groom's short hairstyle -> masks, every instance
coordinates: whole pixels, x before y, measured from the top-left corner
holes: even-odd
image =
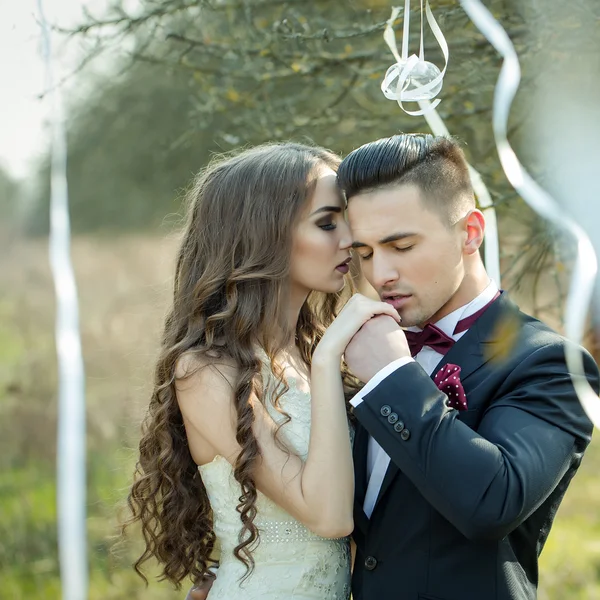
[[[476,207],[467,163],[463,152],[457,142],[445,137],[436,137],[426,134],[401,134],[368,143],[351,152],[341,163],[337,172],[338,184],[344,193],[348,202],[355,195],[397,185],[412,184],[419,186],[428,207],[439,213],[448,224],[453,224],[469,210]]]

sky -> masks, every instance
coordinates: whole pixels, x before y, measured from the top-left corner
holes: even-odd
[[[23,179],[34,170],[35,159],[41,155],[47,146],[46,125],[48,114],[48,97],[39,99],[45,88],[45,67],[41,52],[41,29],[39,23],[38,0],[0,0],[0,165],[14,177]],[[106,8],[109,0],[41,0],[48,21],[65,27],[80,22],[84,6],[99,16]],[[73,70],[82,51],[74,43],[65,46],[64,42],[53,35],[52,42],[56,55],[53,59],[56,80]]]

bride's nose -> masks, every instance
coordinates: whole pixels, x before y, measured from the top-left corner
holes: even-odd
[[[343,220],[338,227],[340,236],[339,241],[339,247],[344,250],[350,248],[352,243],[352,239],[351,232],[349,226],[345,220]]]

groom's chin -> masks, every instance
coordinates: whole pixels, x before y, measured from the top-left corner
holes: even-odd
[[[416,326],[419,326],[422,321],[415,315],[413,311],[407,311],[397,311],[401,318],[401,322],[400,325],[404,328]]]

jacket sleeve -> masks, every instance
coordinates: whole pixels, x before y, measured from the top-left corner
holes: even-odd
[[[564,360],[564,345],[556,344],[538,348],[507,375],[487,406],[476,432],[457,419],[457,411],[446,407],[446,397],[418,364],[412,363],[399,368],[370,392],[355,410],[357,418],[434,508],[469,539],[501,539],[517,527],[544,502],[573,464],[577,464],[591,438],[592,425],[580,405]],[[598,393],[598,368],[587,352],[584,361],[587,379]]]

